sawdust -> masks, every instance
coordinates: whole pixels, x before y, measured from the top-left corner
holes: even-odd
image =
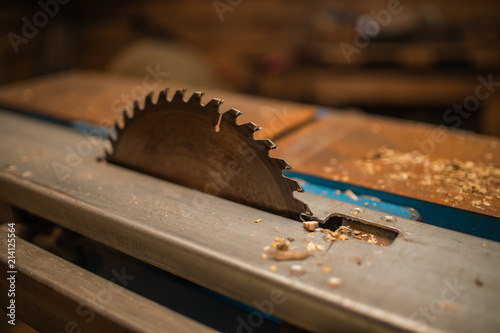
[[[500,169],[492,164],[487,164],[480,162],[440,159],[431,160],[429,156],[420,153],[416,151],[404,153],[384,147],[382,147],[357,162],[363,173],[380,176],[381,170],[386,170],[382,179],[377,180],[377,184],[383,184],[387,181],[406,182],[410,180],[422,186],[435,187],[435,193],[441,196],[445,196],[445,202],[458,202],[468,199],[473,207],[483,210],[491,205],[494,198],[500,199]]]
[[[379,245],[384,246],[375,235],[368,233],[363,233],[362,231],[353,229],[349,226],[341,226],[334,231],[328,230],[327,236],[327,240],[331,242],[338,240],[345,241],[351,238],[355,238],[366,242],[370,244]]]
[[[349,189],[344,192],[349,198],[350,198],[354,201],[358,201],[358,197],[350,190]]]
[[[307,252],[292,251],[284,250],[278,250],[270,252],[266,254],[271,256],[276,260],[280,261],[285,260],[302,260],[307,258],[312,255],[311,254]]]
[[[328,280],[328,285],[332,287],[338,287],[342,285],[342,280],[340,278],[336,277],[330,277]]]
[[[305,221],[303,222],[303,226],[306,230],[310,231],[314,231],[319,226],[319,222],[317,221]]]

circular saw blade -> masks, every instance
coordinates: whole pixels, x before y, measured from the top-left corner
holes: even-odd
[[[152,101],[152,93],[147,96],[143,109],[135,102],[132,118],[125,110],[122,122],[117,122],[111,136],[111,150],[106,153],[107,161],[184,186],[296,220],[300,220],[301,214],[311,215],[307,205],[293,196],[294,191],[304,192],[301,186],[294,180],[283,176],[282,170],[291,168],[284,160],[270,157],[269,150],[277,147],[269,140],[255,140],[253,134],[259,127],[252,123],[237,125],[236,118],[243,113],[234,109],[229,110],[221,114],[218,109],[223,100],[213,99],[204,105],[200,104],[203,93],[195,93],[185,102],[184,91],[177,90],[171,100],[168,99],[168,89],[161,92],[156,103]]]

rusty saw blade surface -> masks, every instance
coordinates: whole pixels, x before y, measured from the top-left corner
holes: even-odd
[[[106,153],[106,161],[207,193],[300,221],[301,214],[311,214],[308,206],[293,196],[294,191],[304,192],[296,181],[282,175],[282,170],[291,168],[284,160],[270,157],[269,150],[277,148],[271,140],[255,140],[252,134],[261,128],[252,123],[237,125],[236,118],[243,113],[233,108],[221,114],[219,108],[223,100],[213,99],[203,106],[201,100],[203,93],[199,92],[193,93],[189,100],[185,101],[183,91],[177,90],[170,101],[167,89],[160,93],[157,101],[153,103],[153,93],[148,95],[142,108],[137,101],[134,105],[133,114],[126,110],[123,115],[123,121],[118,121],[111,133],[111,148]]]

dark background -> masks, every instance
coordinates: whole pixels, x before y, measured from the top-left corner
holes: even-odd
[[[142,76],[147,63],[161,63],[162,69],[169,71],[171,80],[244,92],[334,107],[352,107],[375,113],[457,127],[442,115],[456,103],[462,103],[467,96],[474,94],[479,75],[486,77],[491,74],[494,81],[500,81],[500,6],[497,0],[466,1],[462,0],[403,0],[399,2],[383,0],[290,1],[282,0],[161,1],[157,0],[135,1],[88,1],[74,0],[54,6],[56,0],[48,0],[42,5],[36,1],[3,1],[0,16],[0,83],[4,84],[74,68],[104,70]],[[461,121],[460,128],[492,135],[500,135],[499,97],[497,92]],[[353,46],[358,30],[373,33],[365,45],[347,59],[342,52],[341,42]],[[35,34],[17,45],[17,54],[11,42],[14,33],[21,38],[26,20],[33,24],[35,19],[39,19]],[[381,19],[380,30],[374,32],[375,13],[387,13],[389,7],[399,3],[397,13]],[[46,25],[40,12],[46,12]],[[44,7],[52,9],[52,18]]]

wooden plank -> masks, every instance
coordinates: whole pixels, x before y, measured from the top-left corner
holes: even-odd
[[[16,238],[15,246],[16,278],[16,317],[39,331],[54,332],[82,331],[89,332],[158,332],[165,331],[188,332],[216,332],[214,330],[180,314],[132,292],[125,288],[136,277],[128,274],[124,268],[113,269],[113,278],[109,281],[35,246],[20,238]],[[4,249],[8,247],[8,230],[5,225],[0,230],[0,243]],[[0,256],[0,266],[3,271],[12,271],[8,266],[7,251],[1,251]],[[1,289],[8,290],[10,282],[4,278],[0,282]],[[2,297],[2,306],[7,307],[4,301],[8,301],[7,297]]]
[[[280,148],[277,154],[286,158],[296,171],[332,180],[341,181],[355,185],[414,198],[430,202],[493,216],[500,217],[500,139],[461,131],[456,131],[425,124],[373,116],[352,112],[331,112],[328,117],[276,141]]]
[[[115,118],[119,116],[126,106],[131,107],[136,96],[142,100],[149,91],[144,85],[143,78],[129,77],[106,73],[89,71],[73,71],[1,87],[0,92],[0,104],[27,110],[36,114],[48,115],[58,119],[69,121],[82,121],[97,125],[111,126]],[[212,98],[219,98],[225,101],[221,108],[221,112],[234,108],[245,113],[237,119],[239,123],[254,122],[264,129],[256,133],[256,138],[268,138],[272,139],[285,133],[312,120],[315,114],[316,107],[266,98],[256,97],[211,89],[192,87],[185,93],[187,97],[194,91],[205,91],[204,103],[208,102]],[[156,84],[155,94],[167,87],[174,89],[181,89],[186,86],[166,81]],[[154,85],[154,80],[150,76],[145,86]]]

